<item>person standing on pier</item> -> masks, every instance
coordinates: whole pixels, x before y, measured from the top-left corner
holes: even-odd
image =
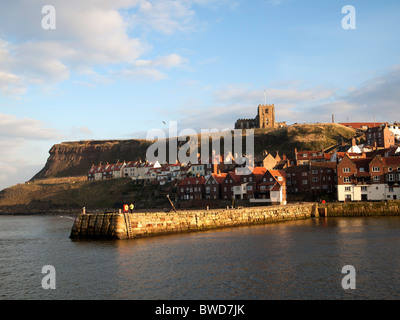
[[[129,207],[130,209],[130,213],[133,213],[134,207],[133,203],[131,203]]]

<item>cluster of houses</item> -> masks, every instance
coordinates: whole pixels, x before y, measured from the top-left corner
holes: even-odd
[[[389,130],[390,126],[383,124],[376,127],[364,125],[368,127],[365,131],[366,144],[357,146],[355,138],[350,145],[343,144],[332,151],[326,153],[322,150],[310,151],[299,151],[295,150],[293,159],[289,159],[284,155],[280,156],[277,151],[275,156],[266,151],[255,157],[251,170],[240,170],[242,166],[236,165],[234,156],[228,161],[222,157],[215,159],[209,159],[208,164],[160,164],[159,162],[137,161],[92,166],[88,173],[88,180],[99,180],[128,177],[139,182],[148,182],[162,185],[170,182],[177,181],[177,193],[180,200],[223,200],[240,199],[255,203],[286,204],[288,196],[309,195],[316,197],[327,195],[339,201],[375,201],[400,199],[400,147],[395,146],[399,136],[397,131]],[[391,127],[400,131],[400,127],[395,125]]]

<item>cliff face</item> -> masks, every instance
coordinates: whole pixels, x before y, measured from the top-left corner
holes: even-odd
[[[153,143],[145,140],[109,140],[107,141],[90,141],[68,142],[55,145],[49,150],[50,155],[43,169],[31,179],[33,180],[38,179],[62,177],[86,175],[92,164],[98,165],[100,162],[104,163],[114,163],[118,161],[128,161],[145,160],[147,149]],[[277,150],[281,156],[284,152],[288,157],[293,157],[295,147],[299,150],[320,150],[336,144],[342,140],[347,141],[355,135],[355,130],[336,124],[319,124],[307,125],[295,125],[273,130],[257,129],[254,137],[255,151],[256,155],[261,153],[266,150],[275,156]],[[187,142],[179,142],[178,148],[182,145]],[[199,151],[201,150],[200,146],[201,140],[199,137]],[[224,150],[221,143],[221,153]],[[243,150],[247,150],[244,145]],[[246,138],[241,141],[245,142]]]
[[[117,161],[129,161],[141,159],[145,160],[146,151],[150,143],[144,140],[110,140],[106,141],[90,141],[68,142],[54,145],[49,151],[50,155],[43,169],[32,178],[31,180],[58,177],[86,175],[92,164],[98,165],[100,162],[105,163],[114,163]]]

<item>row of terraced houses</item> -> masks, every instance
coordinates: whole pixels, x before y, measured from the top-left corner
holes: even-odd
[[[387,133],[387,125],[370,128],[366,131],[366,140],[373,138],[374,144],[357,145],[354,138],[350,145],[343,144],[329,153],[322,150],[312,151],[299,151],[295,150],[293,159],[289,159],[284,155],[280,156],[277,151],[275,156],[265,151],[262,155],[256,156],[254,170],[245,174],[239,174],[233,157],[230,164],[225,164],[224,158],[214,159],[209,159],[209,164],[165,164],[136,161],[92,166],[88,173],[88,180],[100,180],[124,177],[128,177],[139,182],[149,182],[162,185],[170,182],[177,181],[177,192],[180,200],[218,200],[243,199],[253,202],[264,202],[285,204],[289,196],[310,195],[315,197],[327,195],[339,201],[368,201],[393,200],[400,199],[400,147],[396,146],[392,136]],[[387,142],[378,138],[388,136]],[[380,141],[379,147],[376,141]]]

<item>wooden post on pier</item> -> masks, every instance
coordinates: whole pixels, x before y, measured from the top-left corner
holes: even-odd
[[[177,211],[174,206],[168,194],[167,197],[171,205],[173,210],[175,211],[173,212],[177,212]]]

